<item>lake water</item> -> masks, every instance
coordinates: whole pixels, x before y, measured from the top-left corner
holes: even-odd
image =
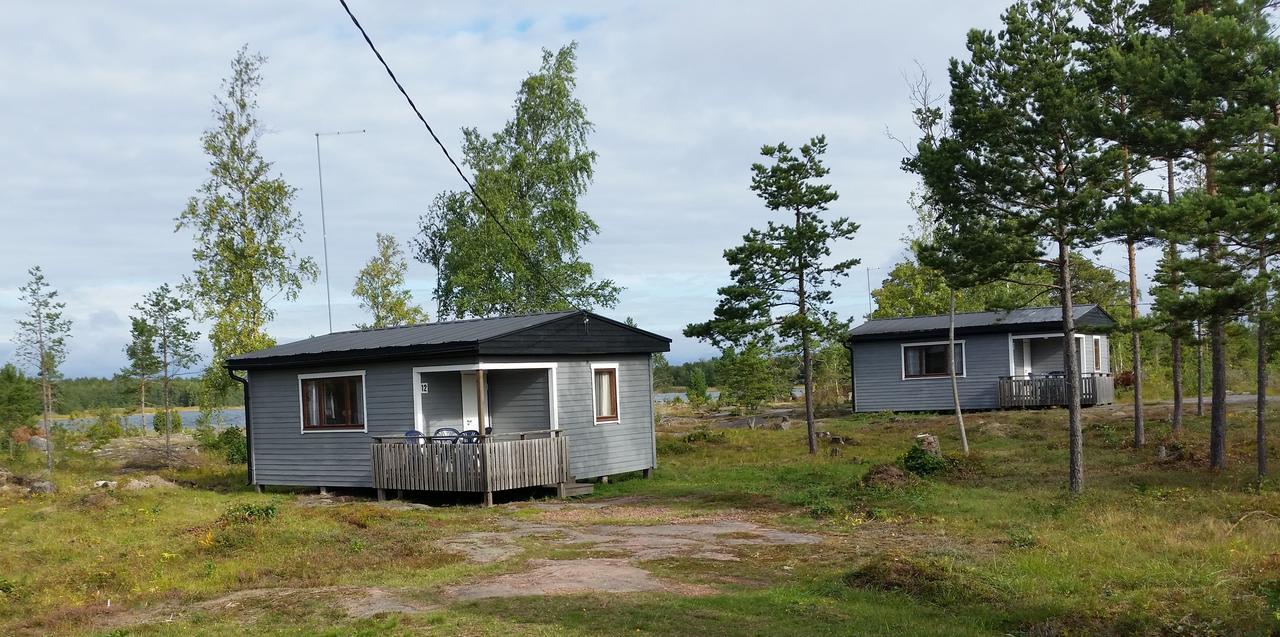
[[[235,426],[243,428],[244,424],[244,408],[237,407],[225,409],[221,412],[221,424],[216,426],[220,428]],[[80,428],[88,426],[95,422],[97,418],[91,416],[77,419],[63,419],[55,421],[55,424],[64,424],[74,428]],[[178,411],[182,420],[184,428],[193,429],[200,414],[198,410]],[[139,422],[139,414],[133,413],[126,416],[126,426],[137,426]],[[146,428],[151,428],[153,414],[148,412],[146,422]]]
[[[678,398],[683,402],[688,402],[688,396],[686,392],[668,392],[660,393],[654,392],[654,401],[660,403],[666,403]],[[804,386],[797,386],[792,388],[792,394],[793,398],[802,398],[804,395]],[[716,390],[709,390],[707,393],[711,400],[719,400],[720,392]]]

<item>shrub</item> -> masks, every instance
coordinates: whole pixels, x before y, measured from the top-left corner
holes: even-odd
[[[900,460],[904,469],[919,476],[930,476],[947,468],[947,462],[943,459],[930,453],[919,446],[913,446]]]
[[[706,443],[719,444],[727,442],[728,436],[726,432],[722,431],[715,431],[704,425],[700,425],[681,437],[682,442],[691,444],[700,443]]]
[[[179,433],[182,429],[182,423],[181,414],[176,410],[172,410],[167,413],[163,411],[158,411],[153,415],[152,426],[157,433],[165,433],[167,428],[169,433]]]
[[[225,525],[250,524],[267,521],[275,518],[277,514],[277,506],[273,503],[262,504],[242,503],[227,508],[220,516],[218,521]]]
[[[248,460],[247,440],[243,429],[236,427],[230,427],[217,434],[217,446],[223,453],[227,462],[233,464],[246,464]]]
[[[95,419],[86,432],[87,436],[93,441],[98,444],[123,436],[124,432],[119,418],[111,408],[105,407],[98,410],[95,415]]]

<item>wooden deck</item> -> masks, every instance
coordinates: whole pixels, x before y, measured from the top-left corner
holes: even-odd
[[[998,382],[998,398],[1001,408],[1024,408],[1058,406],[1065,406],[1067,402],[1067,387],[1065,377],[1001,377]],[[1080,380],[1081,405],[1086,406],[1114,403],[1114,383],[1110,374],[1095,373],[1082,376]]]
[[[392,438],[377,438],[371,445],[374,485],[381,499],[386,489],[429,491],[470,492],[485,494],[485,505],[492,504],[492,492],[530,487],[553,486],[562,490],[569,480],[569,441],[558,430],[516,434],[481,436],[473,443]]]

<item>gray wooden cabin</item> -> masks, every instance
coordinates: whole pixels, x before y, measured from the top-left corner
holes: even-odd
[[[490,502],[494,491],[535,486],[560,487],[562,495],[578,480],[655,468],[656,464],[651,353],[670,351],[670,339],[583,310],[444,322],[392,328],[338,332],[228,358],[224,365],[244,384],[250,480],[253,485],[375,488],[381,498],[386,489],[476,492]]]
[[[1002,312],[958,313],[955,318],[957,381],[962,408],[971,409],[1065,406],[1066,398],[1060,307],[1035,307]],[[861,412],[894,411],[941,411],[953,408],[947,350],[948,315],[871,320],[851,330],[846,339],[851,358],[854,410]],[[1083,405],[1109,404],[1115,400],[1108,337],[1101,332],[1115,325],[1114,320],[1096,304],[1074,307]]]

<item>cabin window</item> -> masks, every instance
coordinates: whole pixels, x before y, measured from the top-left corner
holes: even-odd
[[[593,367],[593,399],[596,423],[615,422],[619,421],[618,398],[618,371],[616,367]]]
[[[1101,372],[1101,337],[1093,337],[1093,354],[1094,372]]]
[[[363,372],[347,374],[319,375],[300,375],[302,418],[302,431],[365,430],[364,385]]]
[[[948,366],[948,343],[928,343],[930,344],[908,345],[903,347],[903,378],[920,378],[949,376],[950,370]],[[964,375],[964,345],[963,341],[957,341],[955,345],[956,371],[957,375]]]

